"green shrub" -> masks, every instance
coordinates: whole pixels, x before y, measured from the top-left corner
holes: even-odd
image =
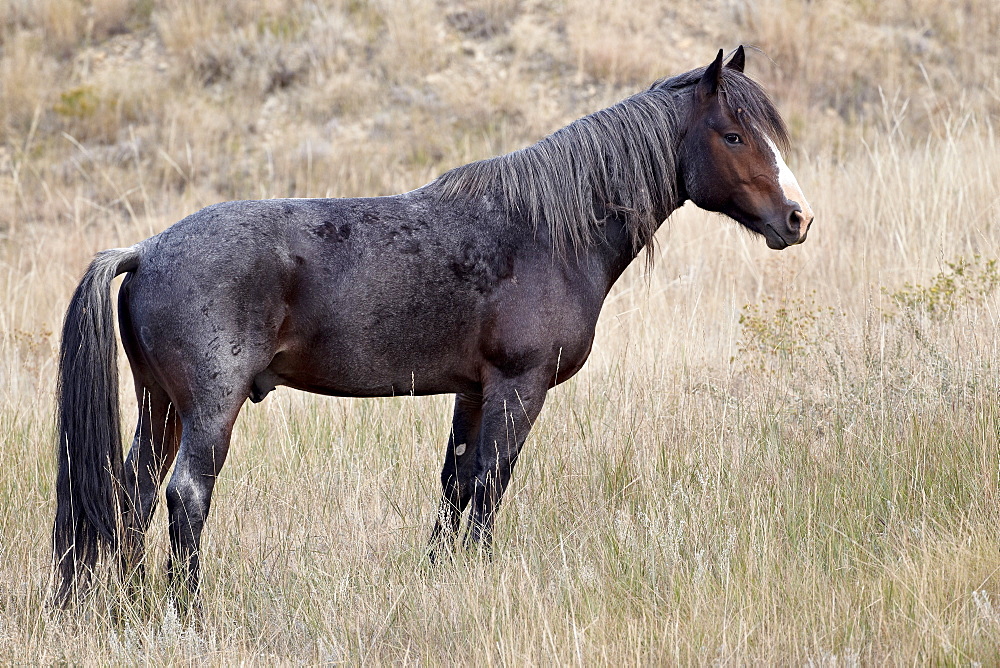
[[[891,293],[884,287],[883,292],[889,296],[899,313],[906,315],[924,314],[933,320],[944,319],[960,307],[980,304],[993,294],[1000,283],[1000,270],[995,259],[985,260],[978,254],[973,256],[971,261],[961,257],[952,262],[946,262],[947,270],[940,272],[933,277],[929,285],[905,283],[903,287]]]

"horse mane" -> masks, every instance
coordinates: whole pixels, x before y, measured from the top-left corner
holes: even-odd
[[[600,237],[604,220],[613,214],[623,218],[636,254],[646,247],[648,265],[653,261],[653,236],[667,214],[680,205],[675,162],[688,95],[707,69],[703,67],[672,77],[656,81],[650,88],[571,123],[533,145],[508,154],[467,164],[450,170],[427,186],[448,199],[463,197],[477,199],[490,194],[499,198],[501,205],[528,218],[536,232],[540,227],[548,230],[555,257],[561,260]],[[784,149],[789,139],[783,121],[764,90],[758,84],[733,68],[723,68],[719,95],[748,136],[762,142],[762,133]]]

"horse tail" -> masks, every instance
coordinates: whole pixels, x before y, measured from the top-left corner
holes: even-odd
[[[119,410],[117,352],[110,289],[111,280],[119,274],[136,270],[141,255],[136,247],[103,251],[95,257],[73,295],[63,325],[59,364],[57,423],[58,433],[58,469],[56,483],[57,510],[53,528],[53,555],[57,580],[56,603],[65,604],[70,594],[75,594],[93,571],[102,553],[118,548],[121,517],[119,493],[123,472],[122,442]]]

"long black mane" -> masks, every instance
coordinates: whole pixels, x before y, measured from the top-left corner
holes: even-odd
[[[555,256],[561,259],[598,239],[604,219],[609,215],[619,215],[625,222],[636,254],[645,246],[652,261],[652,238],[665,216],[681,204],[677,186],[675,154],[681,140],[691,91],[705,72],[705,67],[657,81],[649,88],[610,107],[588,115],[559,130],[534,145],[497,157],[471,163],[448,171],[428,186],[447,198],[497,196],[503,206],[528,218],[534,229],[547,228]],[[784,123],[763,88],[735,69],[723,68],[720,97],[750,137],[762,142],[765,135],[784,149],[788,140]]]

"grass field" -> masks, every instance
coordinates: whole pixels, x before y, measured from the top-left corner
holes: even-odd
[[[995,664],[1000,662],[1000,338],[1000,136],[1000,6],[988,1],[711,2],[683,10],[650,0],[469,0],[459,3],[270,0],[250,8],[220,0],[13,0],[0,6],[0,595],[0,663],[201,663],[640,664]],[[520,147],[665,75],[700,65],[740,43],[755,44],[749,71],[772,92],[793,133],[790,163],[818,216],[806,244],[776,254],[726,220],[685,206],[660,229],[654,269],[630,268],[606,302],[591,360],[577,377],[553,391],[526,447],[500,516],[494,561],[464,557],[431,569],[424,558],[450,419],[449,397],[341,401],[281,389],[240,417],[203,541],[203,613],[197,624],[177,617],[165,593],[166,526],[161,508],[150,534],[151,584],[144,601],[124,600],[111,590],[69,615],[46,608],[53,495],[56,338],[68,297],[94,251],[136,242],[206,204],[239,197],[384,195],[417,187],[453,165]],[[123,356],[123,432],[131,432],[135,409]]]

